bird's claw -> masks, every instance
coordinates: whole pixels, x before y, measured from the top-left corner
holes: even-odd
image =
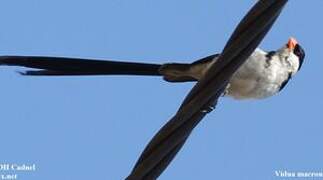
[[[203,113],[208,113],[212,112],[215,108],[215,106],[211,105],[209,106],[208,106],[200,111]]]
[[[228,83],[224,91],[223,92],[222,97],[227,95],[229,93],[230,83]]]

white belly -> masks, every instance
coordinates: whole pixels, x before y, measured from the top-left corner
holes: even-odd
[[[270,65],[259,53],[254,53],[238,70],[233,76],[227,89],[226,95],[230,96],[236,99],[259,99],[268,97],[273,95],[279,92],[281,85],[288,77],[289,72],[279,59],[275,59],[271,60]],[[261,56],[262,58],[258,57]]]

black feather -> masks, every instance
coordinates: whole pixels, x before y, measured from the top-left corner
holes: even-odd
[[[22,75],[153,75],[158,76],[160,75],[159,71],[158,71],[161,65],[157,64],[140,63],[124,62],[112,61],[96,60],[82,59],[59,57],[51,57],[29,56],[0,56],[0,65],[17,66],[39,69],[35,71],[27,71]]]
[[[291,71],[288,75],[288,77],[281,85],[279,89],[279,91],[282,91],[287,84],[290,80],[292,76],[292,75]]]

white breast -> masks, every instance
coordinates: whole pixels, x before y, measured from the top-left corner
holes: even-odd
[[[258,48],[238,70],[233,76],[227,89],[227,95],[232,97],[236,99],[251,99],[249,98],[258,99],[265,98],[273,95],[277,93],[280,89],[282,83],[288,78],[290,70],[288,65],[277,55],[272,57],[270,61],[266,59],[266,53]]]

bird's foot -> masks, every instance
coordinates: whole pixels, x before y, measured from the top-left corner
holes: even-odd
[[[228,83],[224,91],[223,92],[222,96],[221,94],[222,97],[228,95],[230,86],[230,83]]]
[[[202,109],[201,112],[204,113],[208,113],[212,112],[215,108],[215,106],[211,105],[210,106],[206,106],[208,107]]]

